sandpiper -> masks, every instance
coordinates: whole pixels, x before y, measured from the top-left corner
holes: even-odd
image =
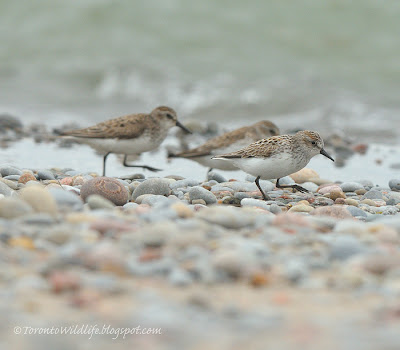
[[[127,164],[127,155],[139,155],[143,152],[150,151],[158,147],[166,137],[168,132],[171,127],[176,126],[181,127],[186,133],[192,133],[178,121],[176,112],[171,107],[161,106],[156,108],[149,114],[144,113],[127,115],[106,121],[87,128],[63,132],[62,136],[71,136],[78,139],[82,143],[87,144],[95,149],[103,155],[103,176],[105,176],[106,164],[106,160],[109,154],[113,153],[125,155],[123,165],[129,167],[139,167],[154,171],[161,170],[145,165],[133,165]]]
[[[291,188],[303,192],[308,192],[306,189],[298,185],[280,185],[278,179],[296,172],[305,167],[314,155],[321,154],[333,161],[335,160],[324,150],[324,142],[318,133],[313,131],[300,131],[293,135],[285,135],[275,136],[257,141],[237,151],[217,156],[213,158],[232,163],[243,171],[256,177],[255,182],[265,201],[271,199],[262,191],[258,180],[277,179],[276,184],[276,188]]]
[[[250,143],[270,136],[279,135],[280,132],[278,128],[274,123],[264,120],[249,126],[242,127],[212,138],[203,144],[195,148],[175,154],[169,155],[171,157],[179,157],[189,159],[197,162],[204,166],[209,167],[209,172],[214,168],[222,170],[239,170],[233,163],[218,159],[213,159],[210,157],[224,153],[228,153],[246,146]]]

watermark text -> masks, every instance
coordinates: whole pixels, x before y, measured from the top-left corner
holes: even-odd
[[[139,326],[135,327],[113,327],[110,325],[101,325],[79,324],[69,326],[38,327],[24,326],[18,326],[14,327],[14,333],[17,335],[84,335],[91,339],[95,335],[110,335],[114,341],[119,338],[125,339],[127,336],[134,335],[161,335],[162,331],[161,328],[147,328]]]

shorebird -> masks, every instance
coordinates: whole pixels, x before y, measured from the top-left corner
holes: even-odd
[[[124,155],[123,165],[127,167],[138,167],[154,171],[161,170],[145,165],[135,165],[127,164],[127,155],[139,155],[144,152],[150,151],[157,148],[166,137],[168,132],[171,127],[176,126],[181,127],[186,133],[192,133],[188,129],[177,120],[177,114],[171,107],[161,106],[156,108],[149,114],[144,113],[127,115],[102,122],[93,126],[81,129],[63,132],[62,135],[76,138],[79,142],[87,144],[103,155],[103,176],[105,176],[106,170],[106,162],[108,155],[112,153]]]
[[[255,182],[265,201],[271,199],[263,192],[258,180],[277,179],[276,184],[276,188],[291,188],[303,192],[308,192],[306,189],[298,185],[279,185],[279,179],[303,169],[315,155],[321,154],[333,161],[335,160],[324,150],[324,142],[318,133],[313,131],[300,131],[293,135],[285,135],[275,136],[257,141],[237,151],[216,156],[214,158],[233,164],[247,173],[256,177]]]
[[[208,172],[215,168],[222,170],[240,170],[232,163],[217,159],[212,159],[212,156],[224,153],[228,153],[246,146],[250,143],[270,136],[279,135],[280,132],[277,126],[272,122],[265,120],[266,121],[261,121],[249,126],[245,126],[212,138],[203,144],[195,148],[175,154],[170,154],[169,157],[177,157],[184,158],[195,161],[209,168]]]

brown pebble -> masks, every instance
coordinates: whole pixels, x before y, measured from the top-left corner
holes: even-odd
[[[80,286],[80,282],[78,276],[74,274],[67,271],[55,271],[50,274],[49,278],[49,282],[53,291],[53,292],[58,293],[65,292],[63,291],[77,290]]]
[[[341,205],[345,204],[345,199],[343,198],[336,198],[335,203],[336,204]]]
[[[43,187],[39,185],[33,186],[26,186],[20,190],[19,194],[19,198],[23,200],[27,203],[32,207],[34,211],[41,213],[47,213],[53,216],[57,216],[57,204],[54,198],[48,190]]]
[[[231,205],[240,206],[241,200],[237,198],[233,197],[227,197],[229,198],[225,198],[222,202],[222,204],[224,204]]]
[[[172,210],[173,209],[174,209],[180,218],[188,218],[193,216],[194,215],[191,209],[187,206],[181,202],[178,202],[171,205]]]
[[[302,204],[297,204],[289,209],[288,212],[294,213],[295,212],[310,212],[314,210],[310,205]]]
[[[202,199],[194,199],[196,200],[192,200],[191,204],[195,204],[193,205],[198,204],[207,205],[207,203]]]
[[[368,271],[374,274],[378,275],[382,275],[386,273],[388,271],[394,268],[396,268],[400,266],[400,256],[398,255],[393,256],[383,255],[373,255],[369,257],[368,257],[364,263],[364,268]]]
[[[162,256],[162,252],[160,248],[149,247],[145,247],[141,252],[138,259],[141,262],[147,262],[155,260],[159,260]]]
[[[74,186],[83,185],[85,181],[84,177],[80,175],[77,175],[72,178],[72,185]]]
[[[351,198],[347,198],[346,200],[345,198],[345,204],[358,207],[358,201],[355,201],[357,200]]]
[[[60,183],[63,185],[67,185],[71,186],[73,183],[73,178],[71,177],[66,177],[62,179],[61,178]]]
[[[127,203],[129,194],[127,189],[117,180],[112,178],[106,177],[98,177],[85,182],[82,186],[80,194],[84,201],[88,196],[93,194],[97,194],[109,200],[119,207]]]
[[[365,199],[363,200],[359,203],[365,204],[371,206],[376,206],[376,204],[373,200],[369,199]]]
[[[367,191],[364,189],[359,189],[354,192],[358,195],[364,195]]]
[[[353,151],[361,154],[366,154],[366,153],[368,149],[368,145],[366,144],[357,144],[352,147]]]
[[[304,168],[299,171],[290,175],[294,182],[300,184],[306,182],[311,180],[309,179],[317,179],[319,178],[319,174],[315,171],[312,169],[308,168]]]
[[[333,199],[332,200],[340,199],[344,199],[347,197],[341,189],[333,189],[330,193],[329,198]]]
[[[28,172],[27,173],[23,173],[20,177],[18,181],[20,183],[25,184],[30,181],[37,181],[37,180],[34,175]]]
[[[257,273],[253,273],[250,277],[250,284],[255,287],[261,287],[267,285],[270,281],[268,275],[262,272],[255,272]]]
[[[28,237],[17,237],[13,238],[10,238],[8,241],[9,246],[14,247],[21,247],[25,249],[31,250],[35,249],[35,247],[32,239]]]

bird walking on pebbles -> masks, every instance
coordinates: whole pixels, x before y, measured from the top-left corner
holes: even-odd
[[[106,170],[106,162],[108,155],[112,153],[124,155],[123,165],[127,167],[138,167],[154,171],[161,170],[145,165],[135,165],[127,164],[127,155],[139,155],[144,152],[150,151],[157,148],[166,137],[170,128],[174,126],[178,126],[188,133],[192,133],[177,120],[177,114],[171,107],[161,106],[156,108],[148,114],[144,113],[128,115],[108,120],[87,128],[63,132],[61,135],[73,137],[81,142],[89,145],[103,155],[103,176],[105,176]]]
[[[321,154],[333,161],[335,160],[324,150],[324,143],[320,135],[316,131],[298,131],[295,135],[285,135],[275,136],[257,141],[237,151],[212,157],[215,159],[222,160],[233,164],[247,173],[256,177],[255,182],[265,201],[271,199],[262,191],[258,180],[277,179],[276,184],[276,188],[291,188],[303,192],[308,192],[306,189],[298,185],[279,185],[279,179],[303,169],[315,155]]]
[[[209,172],[214,168],[222,170],[239,170],[233,163],[218,159],[213,159],[210,157],[224,153],[228,153],[246,146],[250,143],[267,137],[278,135],[280,132],[278,127],[272,122],[265,120],[266,121],[261,121],[249,126],[245,126],[212,138],[203,144],[195,148],[172,155],[169,157],[175,157],[184,158],[195,161],[209,168]]]

